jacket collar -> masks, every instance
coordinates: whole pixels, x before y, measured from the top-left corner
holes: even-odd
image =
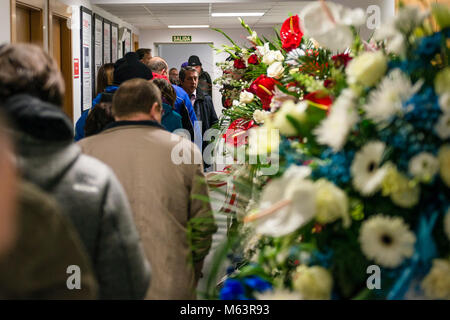
[[[159,128],[164,130],[164,127],[155,121],[150,120],[138,121],[133,121],[126,120],[122,121],[119,121],[113,122],[106,126],[103,131],[114,128],[122,127],[127,126],[147,126]]]
[[[204,100],[205,97],[203,91],[197,88],[196,91],[196,101],[199,100]]]

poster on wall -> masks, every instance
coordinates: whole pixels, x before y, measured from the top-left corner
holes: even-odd
[[[103,63],[110,63],[111,61],[111,22],[105,19],[103,21]]]
[[[99,68],[102,66],[103,62],[103,19],[100,15],[94,14],[94,31],[93,35],[94,39],[94,59],[93,63],[94,67],[93,91],[93,95],[95,95],[96,87],[95,85]]]
[[[131,30],[127,29],[126,30],[126,34],[124,46],[124,54],[125,54],[132,51],[132,43],[131,34]]]
[[[119,49],[118,44],[119,38],[118,40],[119,32],[118,25],[114,23],[112,23],[111,26],[111,55],[112,61],[113,63],[118,60],[118,55]]]
[[[81,69],[81,111],[83,112],[91,107],[92,99],[92,65],[91,67],[92,59],[92,12],[88,9],[84,7],[80,7],[80,42]]]

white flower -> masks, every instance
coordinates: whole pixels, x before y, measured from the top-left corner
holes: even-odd
[[[383,189],[383,195],[389,195],[394,204],[404,208],[410,208],[415,206],[419,202],[420,198],[420,187],[418,183],[409,180],[403,173],[399,172],[395,166],[391,164],[384,165],[387,169],[382,183]]]
[[[236,100],[233,100],[232,104],[234,107],[238,107],[242,105],[241,104],[240,101]]]
[[[423,82],[419,81],[416,85],[412,85],[410,78],[398,69],[394,69],[383,79],[376,89],[371,91],[368,103],[363,108],[366,113],[366,117],[377,123],[380,123],[389,119],[396,114],[401,112],[402,108],[402,103],[408,99],[419,90]]]
[[[443,113],[450,113],[450,92],[447,92],[443,94],[439,97],[439,104],[441,109]]]
[[[450,300],[450,260],[446,259],[434,259],[432,267],[428,275],[424,279],[421,284],[426,296],[431,299],[441,299]]]
[[[258,46],[256,47],[257,51],[261,57],[263,57],[269,53],[271,51],[269,45],[271,44],[267,42],[266,44],[265,42],[263,46]]]
[[[395,21],[390,22],[380,26],[374,33],[374,40],[379,41],[386,41],[386,52],[393,53],[399,55],[404,55],[406,51],[405,38],[403,34],[397,29],[396,30]]]
[[[304,265],[300,265],[296,270],[292,280],[293,288],[299,292],[305,300],[326,300],[331,299],[331,293],[333,285],[333,278],[328,270],[320,266],[316,266],[308,267]]]
[[[280,140],[279,130],[269,126],[263,126],[261,127],[253,128],[249,130],[249,155],[253,156],[260,155],[272,155],[278,151]]]
[[[282,63],[280,62],[274,62],[268,67],[267,72],[267,76],[270,77],[277,79],[278,79],[283,75],[285,68],[284,68]]]
[[[424,20],[429,14],[429,12],[421,10],[420,7],[408,5],[410,6],[405,6],[398,11],[398,13],[394,19],[396,29],[400,31],[405,34],[411,33],[415,29],[420,26],[421,26]]]
[[[264,210],[272,207],[277,203],[283,200],[291,200],[290,204],[279,209],[273,213],[259,219],[254,222],[256,232],[262,234],[277,237],[283,236],[293,232],[311,220],[315,214],[315,190],[313,182],[305,178],[310,174],[311,169],[307,167],[291,166],[281,178],[270,181],[263,190],[261,195],[260,210]]]
[[[251,103],[254,99],[254,94],[250,92],[246,91],[242,91],[240,94],[240,103],[242,104],[246,104]]]
[[[321,144],[330,146],[336,152],[342,149],[346,142],[349,133],[353,126],[357,123],[359,119],[355,103],[356,97],[351,89],[344,89],[341,94],[331,107],[331,111],[327,118],[323,120],[320,124],[314,131],[314,133],[317,137],[317,141]]]
[[[255,43],[257,42],[258,36],[256,32],[254,31],[253,30],[251,36],[248,36],[247,39],[252,42]]]
[[[381,169],[379,166],[380,165],[385,148],[385,143],[377,141],[379,142],[368,142],[361,150],[357,152],[351,166],[351,172],[353,179],[353,185],[362,195],[369,196],[378,191],[386,173],[386,168],[384,165]]]
[[[271,109],[270,111],[273,112],[277,111],[283,104],[285,102],[289,100],[294,101],[296,100],[296,98],[283,92],[276,86],[274,91],[273,92],[273,97],[270,105]]]
[[[362,251],[366,257],[383,267],[392,268],[398,267],[402,263],[404,259],[412,256],[414,252],[414,246],[416,239],[415,235],[409,230],[409,226],[399,217],[388,217],[381,215],[377,215],[370,218],[362,224],[359,239]]]
[[[435,130],[439,137],[443,140],[450,138],[450,113],[445,113],[440,116],[440,117],[436,125],[435,126]]]
[[[286,289],[276,289],[272,290],[267,290],[262,293],[255,292],[255,298],[258,300],[302,300],[302,296],[299,293],[290,291]]]
[[[351,222],[349,214],[349,207],[347,195],[344,191],[325,179],[319,179],[315,184],[317,190],[316,193],[316,219],[319,223],[324,224],[331,223],[341,218],[343,222],[344,227],[349,227]]]
[[[446,67],[441,71],[437,74],[434,82],[435,92],[439,95],[441,95],[445,93],[450,92],[450,67]]]
[[[301,28],[306,36],[316,40],[323,46],[333,51],[343,51],[350,47],[353,41],[353,33],[350,26],[359,26],[365,23],[365,14],[363,10],[359,8],[355,9],[346,8],[339,4],[331,2],[327,2],[327,6],[332,17],[332,20],[320,2],[316,1],[305,6],[300,15]]]
[[[265,120],[271,113],[263,110],[259,110],[259,109],[254,111],[253,116],[254,121],[258,124],[263,124]]]
[[[447,211],[444,218],[444,230],[446,234],[448,239],[450,240],[450,206],[447,210]]]
[[[440,174],[441,178],[445,184],[449,187],[450,187],[450,145],[446,144],[440,148],[438,156],[440,167]]]
[[[280,62],[284,61],[284,57],[282,53],[280,51],[276,51],[270,50],[263,56],[262,61],[263,63],[267,65],[270,65],[276,62]]]
[[[274,121],[273,123],[274,127],[280,130],[280,133],[286,136],[294,136],[297,134],[297,130],[293,124],[288,120],[287,116],[291,117],[294,121],[301,122],[305,120],[306,116],[306,111],[308,107],[308,102],[302,101],[297,104],[290,100],[284,102],[281,108],[275,114]]]
[[[437,158],[431,154],[427,152],[423,152],[418,154],[411,159],[409,163],[409,173],[423,182],[430,182],[434,176],[439,170],[439,162]]]
[[[350,61],[346,69],[347,79],[350,84],[358,83],[363,85],[367,87],[371,87],[377,83],[385,73],[387,69],[387,59],[385,55],[380,51],[374,52],[365,52]]]

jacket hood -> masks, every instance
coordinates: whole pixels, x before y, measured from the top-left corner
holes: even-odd
[[[16,129],[38,140],[53,141],[73,140],[73,126],[70,120],[61,109],[54,105],[43,101],[35,97],[23,94],[16,95],[8,99],[2,104],[1,109],[5,111],[9,118],[12,122]]]
[[[15,127],[16,135],[16,146],[19,157],[19,167],[25,179],[32,181],[41,187],[48,190],[53,185],[59,181],[78,158],[81,154],[81,150],[78,145],[73,144],[73,131],[72,124],[62,110],[50,104],[33,97],[26,95],[17,95],[7,100],[1,107],[7,114]]]

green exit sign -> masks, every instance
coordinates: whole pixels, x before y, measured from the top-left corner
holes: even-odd
[[[192,40],[192,36],[188,36],[182,35],[184,36],[172,36],[172,42],[191,42]]]

